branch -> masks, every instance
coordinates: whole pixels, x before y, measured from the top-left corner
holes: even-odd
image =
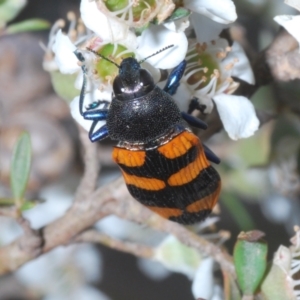
[[[76,203],[80,203],[84,202],[87,197],[95,190],[99,172],[100,170],[100,165],[98,157],[98,150],[97,143],[91,143],[87,133],[82,127],[78,125],[79,135],[81,142],[83,146],[84,155],[84,164],[85,168],[84,173],[76,192],[74,202]]]
[[[99,232],[96,230],[88,230],[84,232],[75,237],[73,241],[76,242],[85,242],[100,243],[104,245],[113,249],[129,253],[139,257],[148,258],[152,258],[154,254],[154,250],[150,247],[143,245],[138,244],[131,242],[121,241]]]
[[[126,201],[126,197],[121,197],[121,196],[126,188],[121,178],[118,180],[104,187],[97,190],[84,200],[84,204],[79,205],[73,204],[70,209],[66,212],[64,216],[58,219],[41,229],[40,232],[44,242],[41,246],[39,252],[35,251],[28,251],[22,247],[27,238],[26,234],[20,237],[10,244],[4,247],[0,248],[0,275],[10,271],[14,271],[25,263],[33,259],[43,253],[45,253],[58,246],[67,244],[77,235],[91,226],[106,215],[101,209],[106,202],[114,202],[112,194],[118,195],[119,198],[122,198]]]
[[[41,230],[44,240],[44,244],[41,249],[41,253],[30,253],[23,251],[19,246],[21,241],[24,237],[19,238],[8,246],[0,249],[0,275],[9,271],[13,271],[28,261],[36,257],[42,253],[45,253],[58,246],[67,244],[72,242],[76,236],[80,235],[84,230],[90,227],[101,218],[110,214],[115,214],[125,219],[148,225],[150,227],[157,230],[172,234],[178,238],[183,243],[188,246],[198,249],[202,253],[210,256],[220,263],[221,267],[228,272],[234,275],[234,269],[231,257],[217,246],[202,238],[181,225],[164,219],[159,216],[137,202],[130,196],[122,177],[110,184],[97,190],[85,200],[85,206],[81,205],[74,205],[68,210],[64,216],[46,226]]]
[[[25,262],[30,260],[34,257],[40,256],[43,242],[42,236],[39,231],[33,230],[30,226],[30,222],[21,216],[15,219],[23,229],[24,233],[22,236],[12,243],[10,245],[0,248],[0,273],[3,274],[11,271],[16,269],[20,266]]]
[[[126,201],[126,205],[119,203],[118,207],[111,207],[116,204],[109,203],[102,209],[108,213],[112,211],[114,214],[124,219],[134,221],[134,222],[146,225],[156,230],[174,235],[179,241],[188,246],[199,250],[201,253],[211,257],[221,265],[221,267],[235,277],[235,272],[231,256],[219,247],[181,225],[163,218],[141,205],[135,200],[130,198]]]

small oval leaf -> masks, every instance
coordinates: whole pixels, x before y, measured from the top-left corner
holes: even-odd
[[[266,270],[267,264],[267,257],[268,247],[266,243],[262,238],[265,234],[263,232],[256,230],[252,231],[240,233],[236,242],[233,255],[235,268],[237,276],[237,280],[240,287],[244,295],[243,299],[247,299],[245,296],[253,296],[262,280]],[[252,300],[252,297],[248,298]]]
[[[23,32],[33,31],[44,30],[49,28],[50,27],[50,23],[45,20],[39,19],[30,19],[21,22],[10,25],[6,28],[6,33],[11,34]]]
[[[29,176],[31,160],[31,143],[29,133],[24,132],[19,138],[14,148],[13,153],[11,165],[11,175],[10,177],[12,194],[16,202],[20,204],[23,198],[28,180]]]

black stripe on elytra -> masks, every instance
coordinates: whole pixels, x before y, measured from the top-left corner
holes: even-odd
[[[162,180],[167,180],[172,174],[176,173],[180,170],[188,165],[195,160],[198,154],[199,145],[191,147],[186,153],[178,157],[173,159],[169,159],[162,155],[157,149],[147,150],[146,151],[145,163],[139,167],[129,167],[119,163],[119,165],[126,173],[130,175],[134,175],[139,177],[154,178]]]
[[[166,188],[156,191],[152,191],[140,188],[133,185],[127,185],[129,191],[134,198],[143,204],[147,206],[153,206],[183,209],[190,204],[207,196],[213,193],[218,187],[220,183],[220,179],[219,175],[215,169],[211,165],[201,171],[198,176],[191,181],[183,185],[179,186],[166,186]]]
[[[183,214],[177,217],[170,217],[169,220],[171,220],[181,224],[188,225],[196,223],[204,220],[211,212],[211,210],[209,209],[204,209],[206,210],[202,210],[196,213],[183,212]]]

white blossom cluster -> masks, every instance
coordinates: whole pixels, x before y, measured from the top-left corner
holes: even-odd
[[[160,78],[159,68],[169,70],[175,67],[183,60],[187,60],[187,67],[179,88],[174,98],[182,111],[187,111],[191,98],[196,97],[206,113],[210,113],[215,104],[227,134],[233,139],[245,138],[250,136],[259,128],[259,122],[252,104],[246,97],[232,95],[239,85],[232,77],[238,78],[250,84],[254,84],[254,77],[248,60],[241,46],[235,41],[231,46],[227,40],[219,37],[220,32],[237,18],[235,6],[232,0],[186,0],[182,1],[162,0],[126,0],[117,2],[106,0],[82,0],[80,7],[80,21],[72,20],[68,33],[63,33],[58,23],[53,28],[48,46],[54,55],[54,60],[44,64],[48,70],[59,69],[60,73],[69,74],[79,73],[75,84],[76,88],[81,89],[82,79],[81,64],[73,52],[77,49],[82,53],[85,59],[84,63],[87,69],[88,85],[84,103],[85,108],[95,100],[111,100],[113,80],[118,73],[117,67],[89,52],[87,48],[107,57],[119,64],[124,57],[133,56],[140,60],[170,45],[175,46],[148,59],[142,66],[150,71],[157,82]],[[89,131],[91,125],[91,121],[84,120],[79,111],[79,95],[71,103],[71,111],[74,118],[85,128]],[[97,126],[102,126],[106,121],[102,121]],[[191,38],[193,31],[196,37]]]
[[[185,59],[187,63],[186,70],[174,99],[182,111],[187,111],[191,99],[196,97],[201,105],[205,106],[204,113],[209,113],[216,107],[224,127],[230,138],[235,139],[250,137],[260,127],[253,104],[246,97],[233,95],[240,84],[232,78],[237,78],[251,84],[255,83],[251,66],[241,46],[236,41],[231,44],[225,39],[218,36],[221,32],[237,19],[235,4],[230,0],[147,0],[143,1],[135,0],[112,1],[108,0],[81,0],[79,21],[72,15],[68,32],[63,33],[61,22],[56,23],[51,32],[48,48],[53,54],[53,60],[45,61],[45,68],[50,71],[57,70],[64,74],[76,74],[77,78],[74,84],[79,93],[83,83],[82,65],[74,54],[75,49],[83,54],[87,71],[88,83],[84,100],[84,108],[96,100],[112,100],[112,83],[119,70],[115,66],[91,53],[88,48],[120,64],[122,59],[131,55],[140,60],[170,45],[175,46],[154,56],[145,61],[142,66],[150,71],[156,82],[160,79],[160,69],[171,70]],[[191,258],[191,254],[186,255],[187,248],[175,255],[176,259],[168,253],[169,260],[162,255],[168,245],[170,249],[178,249],[178,241],[169,235],[157,249],[155,260],[162,262],[168,269],[183,273],[193,280],[192,289],[195,298],[201,297],[207,299],[223,299],[222,289],[213,280],[213,259],[193,256],[193,261],[188,263],[178,257]],[[289,31],[300,42],[298,16],[278,16],[274,19]],[[92,121],[84,120],[79,111],[79,96],[76,96],[70,103],[72,115],[86,130],[90,129]],[[300,9],[300,0],[286,0],[287,4]],[[299,270],[299,261],[295,259],[294,268]],[[113,226],[126,231],[125,226]],[[180,17],[175,17],[175,12],[181,12]],[[106,121],[100,121],[98,127],[102,126]]]

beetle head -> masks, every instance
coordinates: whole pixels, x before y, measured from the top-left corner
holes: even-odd
[[[147,93],[151,91],[154,87],[154,82],[152,77],[150,73],[146,70],[141,68],[140,63],[134,58],[130,57],[124,59],[121,64],[119,68],[119,75],[115,79],[113,85],[113,89],[117,99],[124,100],[133,99],[142,96]]]

